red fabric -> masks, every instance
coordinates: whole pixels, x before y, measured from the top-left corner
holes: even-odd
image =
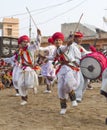
[[[95,47],[94,46],[90,46],[90,50],[93,52],[96,52],[97,51]]]
[[[57,74],[61,68],[61,66],[60,64],[56,70],[55,74],[57,75]]]
[[[23,46],[23,51],[26,51],[28,47],[28,46],[24,47]]]
[[[83,38],[83,33],[79,32],[77,32],[73,35],[76,37]]]
[[[81,48],[80,47],[80,52],[84,52],[85,51]]]
[[[24,41],[30,42],[30,38],[26,35],[22,35],[24,36],[19,37],[18,42],[18,44],[22,44],[20,43]]]
[[[59,54],[61,55],[57,55],[54,59],[54,62],[59,61],[65,61],[65,58],[63,54]]]
[[[12,71],[8,71],[10,72],[7,72],[9,76],[12,76]]]
[[[57,56],[54,60],[54,61],[58,60],[59,62],[63,61],[67,62],[64,55],[62,53],[61,56],[60,54],[58,58]],[[76,71],[79,71],[79,68],[77,67],[71,66],[68,64],[69,65],[65,64],[68,66],[72,69]],[[59,65],[57,69],[56,70],[55,74],[57,74],[60,70],[62,65]]]
[[[48,43],[49,43],[53,44],[54,42],[51,36],[49,39],[48,37]]]
[[[0,66],[5,66],[6,64],[4,60],[0,60]]]
[[[62,39],[60,40],[64,41],[64,37],[63,33],[59,32],[55,32],[57,33],[54,33],[52,37],[53,41],[55,41],[57,39]]]

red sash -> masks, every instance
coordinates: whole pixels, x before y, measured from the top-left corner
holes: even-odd
[[[62,65],[66,65],[69,66],[72,70],[79,71],[79,68],[71,65],[70,66],[66,56],[63,54],[61,54],[55,58],[55,61],[57,61],[57,59],[60,64],[56,70],[55,74],[56,73],[57,74],[61,68]]]

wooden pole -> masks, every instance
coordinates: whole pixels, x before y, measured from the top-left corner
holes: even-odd
[[[83,16],[83,12],[80,17],[76,27],[75,28],[74,32],[73,33],[73,38],[75,34],[75,33],[77,30],[79,26],[81,20]]]
[[[38,28],[30,12],[28,8],[26,6],[26,9],[28,12],[30,16],[30,17],[32,20],[36,28],[38,29]]]

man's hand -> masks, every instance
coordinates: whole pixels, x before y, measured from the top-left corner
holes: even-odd
[[[37,28],[37,34],[41,36],[41,33],[40,29]]]
[[[73,38],[71,37],[70,36],[67,40],[67,46],[70,46],[73,42]]]

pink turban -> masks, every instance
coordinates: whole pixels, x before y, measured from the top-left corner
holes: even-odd
[[[54,42],[51,36],[49,39],[48,37],[48,43],[54,44],[52,43]]]
[[[64,41],[64,37],[63,33],[59,32],[55,32],[57,33],[54,33],[52,37],[53,41],[55,41],[57,39],[62,39],[60,40]]]
[[[30,42],[30,38],[26,35],[22,35],[24,36],[19,37],[18,42],[18,44],[22,44],[20,43],[24,41]]]

